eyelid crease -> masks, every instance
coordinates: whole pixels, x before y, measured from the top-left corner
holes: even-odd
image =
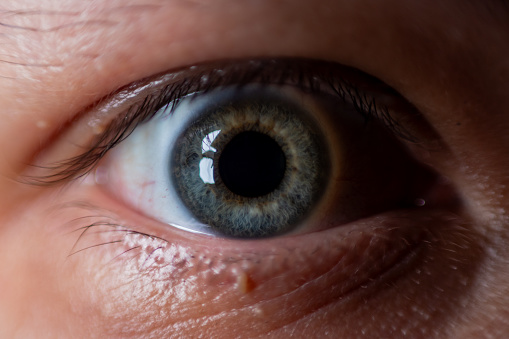
[[[141,124],[151,119],[161,108],[169,108],[170,115],[182,99],[191,94],[203,94],[220,87],[235,85],[239,87],[252,83],[271,85],[294,85],[305,91],[313,93],[328,92],[351,104],[367,123],[374,119],[381,121],[395,136],[416,144],[420,140],[409,131],[393,117],[388,107],[378,104],[374,96],[358,86],[371,87],[393,96],[399,96],[395,91],[379,80],[358,70],[330,62],[290,58],[292,59],[263,59],[209,63],[191,66],[171,73],[150,77],[124,87],[101,100],[90,110],[95,112],[88,122],[89,126],[96,128],[97,135],[85,152],[47,166],[31,166],[43,170],[48,174],[23,176],[21,181],[27,184],[41,186],[48,186],[65,183],[83,177],[92,171],[97,163],[113,148],[124,140]],[[112,118],[110,117],[127,104],[131,105]],[[103,128],[97,123],[109,119],[111,121]],[[144,98],[140,100],[136,97],[145,94]]]

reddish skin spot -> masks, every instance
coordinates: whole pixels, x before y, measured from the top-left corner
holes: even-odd
[[[144,188],[148,187],[148,186],[156,184],[155,183],[155,181],[148,181],[142,184],[143,189]]]

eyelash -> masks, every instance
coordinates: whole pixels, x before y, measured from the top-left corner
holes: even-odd
[[[387,106],[380,106],[373,97],[365,93],[358,87],[340,75],[345,72],[368,79],[369,83],[380,85],[380,81],[361,72],[332,63],[297,59],[261,59],[253,60],[227,62],[197,66],[193,66],[172,74],[179,80],[171,82],[155,93],[150,94],[127,109],[124,114],[118,115],[95,140],[87,151],[51,166],[41,167],[51,174],[27,177],[26,182],[33,185],[47,186],[69,182],[80,178],[91,172],[106,153],[124,140],[140,125],[150,120],[163,107],[170,108],[168,115],[172,113],[183,98],[191,94],[199,96],[219,87],[234,85],[240,87],[255,82],[262,85],[278,85],[291,84],[309,93],[321,93],[324,86],[343,101],[350,102],[356,112],[364,118],[366,126],[372,120],[380,121],[395,136],[412,143],[418,143],[418,139],[402,126],[391,114]],[[384,85],[384,91],[394,91]],[[114,98],[114,93],[105,99]]]

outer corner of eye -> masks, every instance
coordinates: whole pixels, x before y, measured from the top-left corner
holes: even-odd
[[[98,181],[107,189],[131,206],[150,217],[185,230],[230,238],[255,239],[319,231],[327,225],[333,227],[374,214],[402,206],[401,200],[410,199],[407,185],[415,176],[413,162],[382,127],[372,133],[372,129],[367,129],[363,109],[351,96],[358,95],[358,100],[365,100],[368,94],[358,93],[345,98],[346,89],[340,71],[331,73],[337,78],[332,79],[323,73],[324,68],[333,68],[335,64],[319,65],[315,72],[312,66],[300,67],[297,60],[286,63],[281,61],[265,70],[257,63],[241,63],[235,67],[224,67],[219,77],[217,70],[200,72],[193,68],[192,73],[166,87],[152,118],[140,125],[110,153],[97,172]],[[386,161],[400,157],[397,163]],[[245,75],[249,82],[239,82]]]

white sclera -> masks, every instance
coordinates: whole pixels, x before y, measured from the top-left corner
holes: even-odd
[[[105,170],[108,178],[107,183],[102,182],[110,191],[119,196],[130,205],[143,213],[167,224],[190,231],[200,233],[212,233],[209,227],[197,221],[183,204],[176,191],[171,176],[171,155],[178,138],[190,121],[195,120],[205,106],[210,104],[209,94],[191,98],[183,98],[174,111],[170,114],[170,105],[161,109],[151,120],[137,127],[131,135],[109,153],[107,159],[97,170],[103,177]],[[202,177],[206,181],[213,183],[212,159],[204,158],[204,163],[200,165]],[[204,151],[216,151],[210,145],[221,131],[215,131],[205,138],[202,145]]]

